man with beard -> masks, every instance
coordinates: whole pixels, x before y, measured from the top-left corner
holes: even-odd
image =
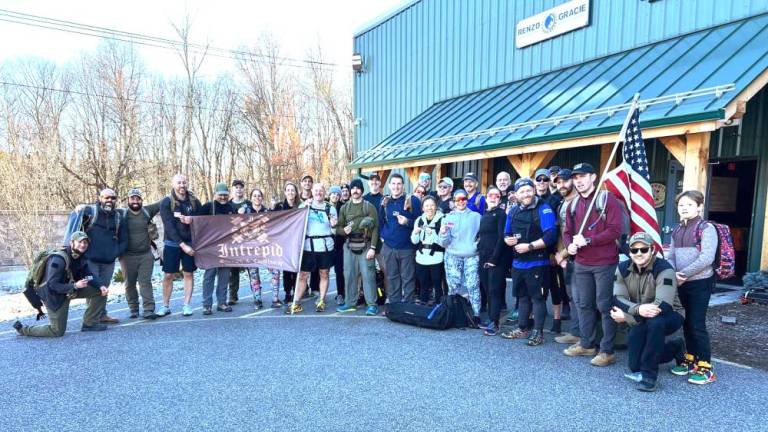
[[[192,309],[190,305],[193,290],[194,272],[197,268],[193,259],[194,251],[191,245],[191,230],[189,226],[191,222],[190,216],[195,215],[199,210],[201,206],[200,202],[188,189],[187,177],[181,174],[176,174],[172,180],[172,192],[160,201],[160,214],[163,222],[164,232],[163,268],[164,275],[163,282],[163,298],[164,304],[158,315],[163,316],[171,314],[170,299],[172,291],[174,277],[181,267],[184,286],[184,303],[182,311],[183,316],[192,316]]]
[[[469,172],[464,175],[463,181],[463,185],[468,197],[467,208],[482,215],[484,214],[486,207],[485,197],[481,194],[478,187],[479,183],[478,177],[473,172]]]
[[[245,198],[245,185],[243,181],[237,179],[232,181],[231,197],[230,203],[235,213],[244,214],[251,202]],[[240,272],[244,269],[240,268],[230,268],[229,283],[229,298],[228,305],[235,305],[239,299],[238,294],[240,286]]]
[[[138,282],[143,305],[143,319],[156,319],[154,294],[151,280],[154,263],[154,257],[151,250],[153,241],[157,239],[157,229],[151,221],[159,212],[160,202],[144,206],[141,191],[135,188],[128,191],[128,207],[123,214],[128,233],[127,246],[125,253],[119,259],[122,271],[125,277],[125,291],[126,299],[130,309],[130,318],[139,318],[139,293],[136,288]]]
[[[128,241],[127,225],[123,222],[121,213],[116,210],[116,193],[111,189],[102,189],[99,195],[99,200],[97,204],[83,207],[83,222],[84,230],[90,240],[90,244],[84,254],[89,268],[93,275],[108,288],[113,276],[116,259],[125,253]],[[106,302],[102,307],[100,315],[100,322],[108,324],[114,324],[120,321],[107,315]]]
[[[106,325],[99,323],[99,316],[105,305],[108,292],[108,288],[99,279],[95,278],[83,256],[89,247],[89,239],[86,233],[79,230],[71,234],[69,244],[63,248],[49,255],[46,260],[44,275],[38,286],[37,291],[46,307],[49,325],[25,326],[18,320],[12,325],[20,335],[35,337],[62,337],[66,331],[70,300],[76,298],[85,298],[89,303],[83,317],[81,331],[102,331],[107,329]]]
[[[576,300],[572,282],[573,270],[573,260],[571,259],[563,242],[563,235],[566,223],[566,212],[573,199],[577,196],[577,192],[573,186],[572,173],[570,169],[564,168],[559,171],[557,175],[553,179],[558,188],[558,192],[563,198],[561,205],[557,210],[560,236],[554,257],[555,262],[564,271],[563,278],[564,283],[568,300],[564,299],[563,308],[563,316],[570,316],[569,331],[563,335],[555,337],[555,342],[559,343],[572,345],[580,341],[578,305]]]

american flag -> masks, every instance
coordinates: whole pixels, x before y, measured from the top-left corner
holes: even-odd
[[[639,110],[635,109],[631,116],[625,132],[623,148],[623,162],[615,169],[608,173],[605,182],[607,188],[623,201],[630,214],[630,235],[639,232],[645,232],[651,235],[655,242],[656,251],[661,251],[661,240],[652,191],[650,186],[649,165],[644,142],[642,136],[639,119]]]

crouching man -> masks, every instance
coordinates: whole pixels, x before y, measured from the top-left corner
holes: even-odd
[[[101,331],[106,330],[107,326],[99,322],[100,314],[104,309],[109,289],[94,277],[86,262],[84,255],[89,246],[89,237],[83,231],[78,231],[72,234],[69,245],[54,253],[48,255],[45,265],[44,275],[37,287],[37,292],[45,305],[48,313],[49,325],[25,326],[18,321],[14,322],[14,327],[20,335],[38,337],[62,337],[66,331],[70,300],[77,298],[89,299],[88,305],[84,315],[81,331]]]
[[[640,232],[633,235],[629,240],[631,259],[621,263],[616,270],[614,288],[614,306],[609,314],[618,323],[625,323],[630,326],[628,355],[630,372],[624,376],[638,383],[638,391],[655,391],[657,387],[658,365],[675,359],[682,360],[683,352],[683,344],[681,339],[666,341],[666,336],[671,335],[682,326],[683,317],[673,309],[677,296],[677,286],[674,269],[665,259],[656,257],[653,239],[649,234]]]

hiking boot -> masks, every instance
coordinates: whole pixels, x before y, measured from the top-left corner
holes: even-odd
[[[336,308],[336,312],[340,313],[344,313],[353,312],[357,310],[356,306],[348,305],[344,304]]]
[[[87,325],[83,324],[81,328],[82,333],[83,332],[98,331],[104,331],[108,329],[107,325],[98,323],[95,323],[91,325]]]
[[[591,365],[599,367],[603,367],[615,363],[616,359],[615,354],[611,353],[600,352],[598,355],[593,358],[590,362]]]
[[[134,319],[138,318],[139,314],[139,311],[137,310],[132,310],[129,317],[130,319]]]
[[[581,343],[577,343],[563,350],[563,353],[568,356],[594,356],[597,352],[597,348],[584,348],[579,344]]]
[[[688,381],[689,383],[701,385],[708,384],[716,381],[716,375],[713,370],[711,362],[701,361],[701,360],[696,363],[696,368],[694,372],[689,376]]]
[[[685,353],[682,360],[677,360],[677,365],[669,370],[671,373],[678,376],[686,376],[694,373],[696,369],[694,356],[691,354]]]
[[[374,305],[370,305],[366,310],[365,315],[370,316],[374,316],[378,314],[378,306]]]
[[[167,305],[163,305],[159,310],[157,315],[160,317],[166,316],[171,314],[171,311],[169,306]]]
[[[223,305],[217,305],[217,311],[222,312],[232,312],[233,310],[231,306],[228,305],[230,304],[225,304]]]
[[[212,313],[212,308],[209,306],[204,306],[202,311],[203,315],[211,315]]]
[[[100,319],[100,323],[109,324],[115,324],[119,323],[119,320],[108,315],[103,315]]]
[[[554,339],[555,343],[572,345],[580,342],[580,338],[569,333],[568,333],[563,334],[563,335],[555,337]]]
[[[501,337],[507,339],[519,339],[528,338],[529,334],[529,330],[523,330],[518,328],[516,329],[511,331],[503,332],[501,333]]]
[[[553,324],[550,330],[553,333],[558,334],[562,333],[561,323],[561,319],[553,319]]]
[[[321,313],[325,311],[325,302],[321,300],[315,304],[315,308],[316,312]]]
[[[263,309],[263,304],[262,300],[254,300],[254,310],[258,310]]]
[[[154,320],[160,317],[157,314],[153,312],[146,313],[146,311],[144,315],[142,318],[146,320]]]
[[[539,346],[543,344],[544,342],[543,330],[533,330],[528,338],[527,346]]]
[[[286,308],[285,314],[294,315],[292,314],[297,314],[303,312],[303,307],[298,303],[291,303],[287,309]]]
[[[188,317],[186,316],[191,316],[193,313],[191,306],[187,304],[184,304],[182,310],[182,316]]]
[[[637,390],[645,392],[652,392],[656,391],[658,387],[657,384],[657,380],[648,380],[644,378],[636,385]]]
[[[277,309],[275,308],[280,308],[285,304],[278,299],[276,299],[272,302],[271,307],[272,308]]]
[[[22,328],[23,330],[23,326],[22,323],[18,320],[16,320],[13,325],[13,327],[19,335],[23,335]]]
[[[639,383],[643,380],[643,376],[642,376],[641,372],[630,372],[624,374],[624,377],[634,382]]]

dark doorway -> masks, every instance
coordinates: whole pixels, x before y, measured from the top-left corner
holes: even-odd
[[[736,277],[722,282],[732,284],[741,284],[742,277],[747,269],[749,253],[749,240],[751,233],[754,200],[757,172],[757,160],[739,160],[737,161],[720,161],[711,165],[709,196],[707,203],[708,219],[728,225],[733,236],[736,261]]]

